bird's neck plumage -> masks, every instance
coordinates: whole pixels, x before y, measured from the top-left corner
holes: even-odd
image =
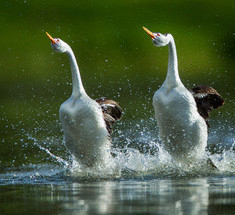
[[[173,36],[172,35],[168,35],[170,36],[170,41],[168,45],[169,47],[168,65],[167,75],[165,81],[163,85],[168,88],[171,88],[176,87],[180,85],[182,85],[182,83],[179,76],[178,67],[178,62],[176,48]]]
[[[83,95],[86,95],[85,89],[84,89],[81,78],[80,73],[76,59],[74,54],[71,48],[65,53],[67,53],[70,63],[71,67],[72,77],[72,87],[73,85],[72,93],[72,97],[78,98],[79,97]]]

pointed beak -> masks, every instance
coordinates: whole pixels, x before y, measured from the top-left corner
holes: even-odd
[[[57,43],[56,42],[46,31],[47,36],[48,36],[52,43],[53,44]]]
[[[150,35],[152,39],[155,37],[153,33],[143,26],[143,29]]]

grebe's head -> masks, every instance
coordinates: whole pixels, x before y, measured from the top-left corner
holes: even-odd
[[[58,38],[52,38],[46,31],[47,36],[48,36],[52,43],[51,42],[52,49],[56,52],[62,53],[67,52],[70,48],[70,46],[62,40]]]
[[[155,46],[160,47],[168,45],[172,37],[171,34],[164,34],[158,33],[154,33],[148,30],[147,28],[143,27],[144,30],[150,35]]]

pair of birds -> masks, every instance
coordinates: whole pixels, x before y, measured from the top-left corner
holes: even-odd
[[[166,78],[162,86],[155,93],[153,99],[153,104],[155,111],[155,115],[159,128],[160,137],[165,148],[176,161],[183,161],[203,158],[207,143],[209,123],[208,125],[209,112],[213,109],[216,109],[224,104],[223,98],[219,95],[215,89],[207,86],[202,86],[196,87],[190,90],[186,89],[180,79],[178,71],[178,63],[175,44],[173,36],[169,34],[153,33],[144,27],[142,28],[150,35],[155,46],[160,47],[168,45],[169,47],[168,69]],[[84,166],[89,167],[93,167],[100,164],[104,164],[110,156],[112,127],[114,122],[122,117],[122,108],[115,101],[103,98],[96,100],[91,99],[87,94],[83,86],[78,66],[73,51],[67,43],[58,38],[52,38],[47,32],[47,35],[52,43],[52,49],[56,52],[67,54],[70,62],[72,75],[72,84],[73,88],[71,97],[60,106],[59,112],[64,134],[66,146],[80,163]]]

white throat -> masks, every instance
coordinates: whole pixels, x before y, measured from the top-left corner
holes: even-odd
[[[178,69],[178,62],[176,48],[173,36],[169,34],[168,33],[168,37],[170,37],[170,40],[168,45],[169,47],[168,65],[167,75],[165,80],[163,84],[165,87],[170,88],[175,87],[181,85],[183,85],[180,79]]]
[[[81,78],[80,73],[76,59],[74,54],[71,48],[68,48],[70,49],[66,52],[68,56],[70,63],[71,67],[72,79],[72,83],[73,87],[72,92],[72,97],[78,98],[79,97],[83,95],[86,95],[85,89],[84,89]]]

